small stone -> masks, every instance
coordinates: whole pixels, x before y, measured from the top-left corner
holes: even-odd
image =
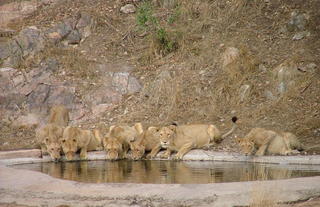
[[[295,40],[300,40],[306,37],[310,36],[310,32],[306,31],[302,31],[304,32],[299,32],[294,35],[292,39]]]
[[[135,13],[136,9],[134,5],[130,4],[128,4],[120,8],[120,11],[123,13],[127,14],[131,13]]]

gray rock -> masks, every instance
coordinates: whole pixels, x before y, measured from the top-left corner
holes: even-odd
[[[72,30],[68,35],[65,40],[68,43],[66,44],[71,44],[71,45],[75,44],[79,44],[81,40],[81,35],[78,30]]]
[[[64,38],[73,30],[72,25],[71,25],[67,23],[63,22],[58,24],[53,28],[53,31],[58,33],[60,36],[60,40]]]
[[[277,99],[276,96],[274,96],[272,92],[268,90],[266,92],[265,90],[264,96],[265,94],[266,98],[273,101]]]
[[[30,92],[30,93],[27,97],[27,103],[29,110],[36,113],[43,112],[47,111],[47,108],[46,101],[48,98],[50,90],[50,86],[45,84],[39,84],[34,90]]]
[[[44,49],[44,40],[43,36],[38,28],[34,27],[29,27],[27,28],[22,30],[19,34],[15,39],[17,43],[21,49],[23,53],[23,57],[30,56],[28,55],[33,55],[38,52]]]
[[[132,4],[128,4],[120,8],[120,12],[127,14],[131,13],[135,13],[136,9],[136,7]]]
[[[88,14],[84,12],[82,12],[79,20],[78,21],[76,25],[76,29],[78,30],[81,35],[81,41],[83,41],[88,37],[91,35],[91,29],[95,26],[95,22],[93,18]]]
[[[305,30],[306,26],[308,22],[309,16],[305,14],[300,13],[296,11],[295,11],[291,13],[291,17],[290,21],[289,21],[287,26],[289,31],[301,31]]]
[[[275,81],[275,85],[274,86],[279,93],[282,94],[289,90],[291,88],[296,87],[296,83],[303,73],[298,70],[298,68],[297,64],[291,61],[285,61],[274,69],[273,70],[274,77]]]
[[[3,66],[8,67],[18,67],[21,63],[23,59],[23,53],[22,49],[18,43],[17,41],[13,40],[8,42],[6,42],[2,47],[0,44],[0,54],[1,56],[0,61],[0,65],[2,64]]]
[[[59,65],[60,65],[57,59],[49,57],[47,58],[43,61],[40,64],[42,70],[51,72],[55,72],[59,69]]]
[[[294,35],[292,39],[295,40],[300,40],[306,37],[309,37],[310,36],[310,32],[306,31],[301,31],[303,32],[299,32]]]
[[[113,74],[112,84],[116,89],[118,91],[122,94],[126,94],[127,92],[128,87],[129,73],[127,72],[117,72]]]
[[[142,87],[141,86],[138,80],[134,77],[130,76],[129,78],[128,87],[128,94],[130,94],[135,93],[140,91]]]

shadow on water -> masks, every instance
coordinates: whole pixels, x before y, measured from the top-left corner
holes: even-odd
[[[91,183],[144,183],[167,184],[179,183],[180,184],[196,184],[230,182],[283,179],[298,177],[316,176],[320,174],[320,166],[283,165],[269,164],[243,163],[221,162],[211,162],[207,161],[197,162],[196,161],[188,162],[158,161],[138,161],[122,160],[113,162],[109,161],[72,162],[46,163],[27,164],[14,166],[15,168],[32,170],[42,172],[56,178]]]

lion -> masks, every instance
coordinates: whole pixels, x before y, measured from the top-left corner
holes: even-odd
[[[51,108],[48,120],[48,123],[53,124],[57,124],[55,125],[66,127],[68,125],[69,121],[69,111],[65,106],[61,105],[56,105]]]
[[[78,127],[77,127],[70,126],[66,127],[63,133],[63,137],[61,141],[62,148],[67,160],[73,160],[74,158],[75,153],[79,150],[80,150],[80,159],[87,159],[87,151],[91,151],[100,150],[102,149],[102,141],[101,136],[99,130],[86,130],[78,128]]]
[[[146,130],[142,132],[135,141],[130,143],[131,155],[131,159],[136,160],[141,159],[145,153],[146,152],[150,152],[147,157],[148,158],[154,157],[159,151],[160,151],[161,147],[159,140],[159,132],[160,128],[151,126]]]
[[[165,158],[169,158],[172,151],[177,151],[177,153],[174,158],[174,159],[178,160],[182,159],[184,155],[192,149],[197,149],[202,148],[209,145],[221,143],[224,138],[228,136],[236,129],[237,125],[236,126],[237,117],[232,118],[233,127],[227,132],[223,136],[216,126],[212,125],[203,124],[181,125],[180,126],[172,125],[166,127],[162,127],[159,132],[160,144],[162,148],[166,149],[166,152],[160,157]]]
[[[46,155],[44,154],[49,154],[53,161],[58,161],[61,157],[61,147],[60,140],[62,137],[64,128],[55,124],[48,124],[36,131],[36,137],[40,145],[41,151],[41,156]]]
[[[104,148],[107,154],[106,159],[111,160],[117,160],[125,158],[123,147],[122,143],[117,139],[115,138],[109,137],[105,137],[104,141],[103,142]]]
[[[129,126],[125,126],[121,125],[117,126],[111,126],[104,140],[112,139],[116,139],[120,144],[121,142],[123,153],[123,158],[125,158],[127,157],[127,153],[130,147],[130,143],[135,142],[138,138],[143,132],[143,128],[141,123],[136,123],[135,125],[131,127]]]
[[[61,144],[59,147],[59,141],[62,137],[63,132],[64,128],[68,125],[69,119],[69,112],[65,107],[61,105],[56,105],[58,106],[53,106],[50,110],[50,112],[48,120],[48,124],[44,126],[36,131],[36,139],[37,139],[41,149],[41,157],[46,154],[49,154],[54,161],[58,161],[60,158],[61,148]]]
[[[295,135],[289,132],[280,132],[278,133],[274,131],[261,128],[254,128],[243,138],[235,138],[240,147],[242,152],[246,155],[252,155],[254,154],[258,156],[269,155],[288,155],[296,153],[294,150],[302,151],[303,147]]]

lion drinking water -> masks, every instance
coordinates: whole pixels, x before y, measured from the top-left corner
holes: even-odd
[[[49,153],[49,154],[54,161],[58,161],[60,159],[61,155],[61,147],[60,140],[62,137],[63,132],[64,128],[68,125],[69,119],[69,113],[68,109],[61,105],[56,105],[58,106],[53,106],[50,111],[48,122],[49,123],[36,131],[36,137],[40,145],[42,155]]]
[[[87,151],[91,151],[100,150],[102,149],[102,142],[99,130],[92,130],[94,131],[81,129],[77,127],[67,126],[69,127],[66,127],[63,133],[63,137],[61,141],[63,151],[66,156],[67,160],[73,160],[75,155],[78,150],[80,150],[80,159],[87,159]]]
[[[299,141],[296,136],[291,133],[287,132],[282,132],[278,133],[274,131],[261,128],[254,128],[243,138],[238,138],[236,139],[240,147],[242,152],[246,155],[250,155],[254,154],[259,156],[268,155],[289,155],[294,153],[293,149],[294,150],[299,150],[299,151],[303,150],[303,146]]]

